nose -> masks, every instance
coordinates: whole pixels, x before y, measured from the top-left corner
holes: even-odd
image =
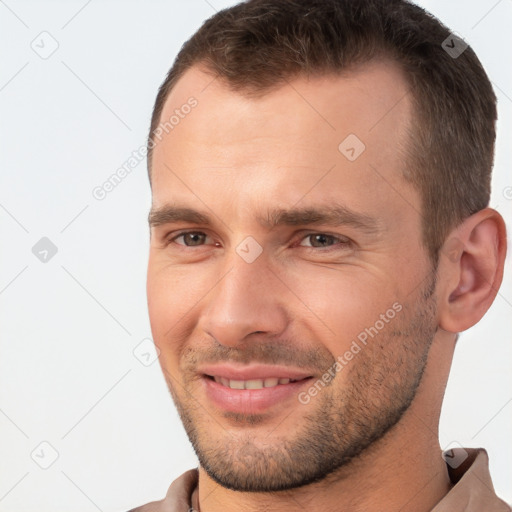
[[[286,329],[287,318],[284,306],[285,302],[285,292],[282,284],[268,264],[266,258],[262,255],[254,262],[248,263],[235,253],[226,266],[226,270],[223,276],[208,296],[209,300],[204,308],[199,322],[203,331],[224,346],[235,347],[246,342],[248,336],[255,333],[264,334],[268,336],[278,336]]]

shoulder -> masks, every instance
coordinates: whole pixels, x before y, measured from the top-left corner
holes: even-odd
[[[126,512],[175,512],[173,511],[187,512],[191,507],[191,495],[197,485],[198,477],[198,470],[196,468],[187,471],[172,482],[168,490],[164,499],[150,502],[144,505],[131,509]]]

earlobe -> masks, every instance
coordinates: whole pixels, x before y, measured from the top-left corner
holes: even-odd
[[[438,297],[438,308],[440,327],[447,331],[455,333],[461,332],[476,324],[488,310],[495,298],[502,281],[506,249],[506,230],[502,216],[496,211],[490,208],[486,208],[469,217],[450,233],[441,249],[439,268],[439,280],[446,284],[442,288]]]

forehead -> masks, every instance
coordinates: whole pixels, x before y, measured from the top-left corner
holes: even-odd
[[[233,91],[223,80],[196,67],[190,68],[177,83],[166,101],[160,120],[164,128],[154,150],[152,171],[153,205],[158,206],[169,202],[208,196],[211,201],[236,197],[246,205],[263,201],[279,201],[285,206],[307,196],[311,201],[321,198],[325,200],[340,196],[353,207],[362,206],[369,200],[393,209],[411,202],[418,203],[417,194],[406,184],[401,175],[405,164],[405,151],[412,119],[412,99],[408,84],[398,66],[388,61],[375,61],[343,74],[296,78],[258,97]],[[217,187],[214,197],[209,197],[212,188]],[[387,206],[380,200],[389,198]]]

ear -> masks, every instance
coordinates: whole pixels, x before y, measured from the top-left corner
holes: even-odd
[[[457,333],[463,331],[476,324],[488,310],[495,298],[502,281],[506,251],[506,230],[503,218],[495,209],[486,208],[469,217],[450,233],[440,251],[438,278],[440,285],[438,297],[439,326],[448,332]]]

